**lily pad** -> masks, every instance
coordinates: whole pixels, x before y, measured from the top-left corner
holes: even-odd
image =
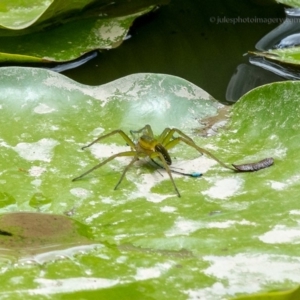
[[[271,292],[267,293],[244,296],[242,296],[231,300],[295,300],[299,299],[300,295],[300,289],[298,286],[298,288],[290,290]]]
[[[134,19],[143,14],[149,11],[148,9],[141,12],[121,17],[100,19],[102,18],[92,18],[84,19],[68,23],[63,26],[60,26],[50,29],[46,32],[40,32],[13,37],[0,36],[0,62],[8,62],[12,61],[25,62],[62,62],[75,59],[88,52],[99,49],[110,49],[119,46],[123,41]]]
[[[263,57],[270,60],[275,61],[279,63],[291,64],[292,65],[299,66],[300,64],[300,49],[299,45],[294,47],[279,49],[273,49],[263,52],[249,52],[252,54],[261,57]]]
[[[131,1],[125,4],[119,0],[110,3],[103,0],[80,0],[76,1],[46,0],[38,1],[34,0],[22,1],[13,1],[2,0],[0,7],[0,28],[9,29],[12,31],[6,31],[6,35],[13,35],[14,30],[16,34],[22,34],[29,31],[23,30],[29,27],[34,27],[34,31],[43,29],[43,28],[59,24],[78,19],[94,16],[118,16],[135,12],[138,10],[154,5],[168,3],[166,0],[162,0],[159,2],[148,0]],[[5,31],[1,30],[3,35]]]
[[[296,7],[300,7],[300,1],[298,0],[275,0],[279,3],[280,3],[293,7],[298,8]]]
[[[42,22],[48,19],[53,19],[54,15],[57,19],[58,18],[72,12],[81,10],[90,3],[94,2],[90,0],[72,1],[67,1],[63,2],[58,0],[45,1],[40,1],[30,0],[25,2],[23,1],[15,1],[13,2],[5,0],[1,2],[0,11],[0,27],[8,29],[18,30],[26,28],[33,25],[33,24]]]
[[[5,1],[0,4],[0,62],[32,62],[36,63],[40,62],[44,63],[51,62],[63,62],[73,60],[81,56],[86,53],[94,50],[115,48],[121,44],[125,38],[130,27],[136,18],[152,10],[157,5],[166,3],[169,1],[163,0],[158,3],[152,0],[138,1],[131,1],[125,5],[120,1],[112,2],[83,0],[79,1],[64,1],[55,0],[51,1],[18,1],[15,3]],[[5,28],[1,30],[1,26]]]
[[[0,100],[1,114],[0,151],[1,155],[0,192],[9,196],[0,211],[34,211],[38,209],[46,213],[61,214],[66,211],[73,211],[75,219],[91,228],[95,242],[106,245],[75,256],[72,260],[53,261],[39,269],[35,266],[27,266],[25,271],[20,265],[8,266],[6,260],[0,261],[2,267],[0,297],[12,297],[21,292],[22,296],[37,298],[45,294],[60,297],[93,297],[98,291],[103,298],[126,297],[133,299],[169,299],[170,295],[177,299],[219,299],[236,295],[292,288],[300,282],[298,244],[300,239],[298,194],[299,152],[298,98],[300,82],[275,83],[258,88],[245,95],[232,107],[230,121],[211,138],[200,135],[222,106],[200,88],[178,77],[159,74],[135,74],[101,86],[86,86],[50,71],[31,68],[1,68],[0,73]],[[118,190],[113,189],[130,158],[115,159],[77,182],[70,181],[111,154],[130,149],[120,136],[113,136],[84,150],[80,148],[103,134],[119,128],[127,132],[151,123],[154,133],[158,134],[166,127],[177,127],[192,137],[199,146],[206,148],[227,163],[241,163],[259,160],[270,156],[275,159],[275,166],[252,173],[238,173],[225,169],[210,158],[199,153],[187,145],[179,145],[170,151],[173,161],[173,168],[188,173],[195,171],[203,173],[202,178],[191,178],[174,174],[174,178],[183,198],[178,198],[166,173],[141,160],[130,168]]]

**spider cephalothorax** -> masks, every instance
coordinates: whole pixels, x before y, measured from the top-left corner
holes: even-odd
[[[149,157],[153,161],[157,158],[161,161],[162,165],[157,164],[166,170],[177,194],[179,197],[181,196],[178,190],[171,173],[173,172],[194,177],[199,177],[200,172],[196,175],[181,173],[170,169],[169,167],[172,163],[168,150],[176,146],[180,141],[196,149],[199,153],[208,155],[224,167],[237,172],[246,172],[255,171],[259,169],[267,167],[273,164],[273,158],[268,158],[268,164],[262,164],[262,167],[254,169],[244,167],[251,164],[243,165],[237,165],[229,166],[220,160],[207,150],[204,149],[196,145],[194,141],[180,130],[176,128],[166,128],[156,139],[154,136],[150,125],[147,125],[136,131],[131,130],[130,132],[133,137],[139,134],[140,136],[135,143],[129,136],[119,129],[113,131],[98,138],[86,146],[81,148],[84,149],[103,139],[116,134],[121,135],[125,142],[130,146],[131,150],[114,154],[79,176],[73,179],[74,182],[117,157],[128,156],[132,156],[133,158],[125,168],[121,176],[114,189],[116,189],[122,181],[126,173],[132,164],[141,158]],[[174,137],[174,133],[178,133],[178,137]]]

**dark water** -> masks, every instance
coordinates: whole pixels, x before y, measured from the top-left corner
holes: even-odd
[[[270,0],[185,0],[172,0],[168,6],[163,6],[159,10],[137,20],[130,32],[131,38],[125,41],[119,48],[102,52],[94,59],[82,66],[62,73],[81,83],[92,85],[100,85],[133,73],[147,72],[171,74],[187,79],[208,92],[219,101],[226,101],[226,93],[229,81],[239,65],[244,64],[251,66],[251,73],[256,73],[249,76],[248,66],[243,68],[244,79],[236,82],[233,93],[229,98],[233,98],[255,85],[259,85],[266,82],[281,80],[274,75],[257,67],[252,67],[248,61],[250,56],[245,56],[248,50],[254,50],[256,44],[262,37],[280,24],[277,18],[284,18],[284,7]],[[253,78],[240,91],[236,92],[236,86],[242,86],[249,77]],[[263,18],[267,21],[255,21],[255,18]],[[231,18],[238,18],[235,24],[228,22],[233,22]]]

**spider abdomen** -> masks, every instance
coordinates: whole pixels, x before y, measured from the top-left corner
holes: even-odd
[[[166,148],[162,145],[158,143],[155,146],[155,150],[156,152],[160,152],[163,156],[167,164],[170,165],[172,164],[172,161],[170,156]]]
[[[142,135],[139,140],[138,142],[138,146],[147,151],[153,152],[157,152],[161,153],[167,164],[170,165],[172,164],[172,161],[170,156],[166,148],[155,139],[150,136],[146,135]]]

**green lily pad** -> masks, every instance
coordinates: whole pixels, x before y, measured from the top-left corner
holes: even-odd
[[[102,298],[127,297],[134,299],[169,299],[171,294],[175,299],[218,299],[257,292],[292,288],[300,282],[298,247],[300,238],[298,197],[299,127],[298,97],[300,86],[299,82],[281,82],[258,88],[245,95],[232,107],[230,121],[212,137],[199,135],[222,106],[200,88],[178,77],[159,74],[135,74],[101,86],[86,86],[50,71],[31,68],[1,68],[0,73],[0,128],[0,152],[1,156],[0,191],[5,199],[0,211],[34,211],[38,209],[46,213],[61,214],[66,211],[74,212],[73,218],[90,227],[95,241],[105,245],[77,255],[72,259],[49,262],[41,268],[36,266],[8,265],[7,260],[0,257],[1,274],[0,297],[25,296],[35,300],[42,296],[93,298],[98,291]],[[166,173],[141,160],[130,169],[117,190],[113,189],[130,158],[115,159],[77,182],[70,181],[111,154],[130,149],[120,136],[113,136],[84,150],[80,149],[100,135],[119,128],[127,132],[140,128],[149,123],[157,135],[166,127],[177,127],[192,137],[198,145],[207,149],[227,163],[242,163],[273,157],[276,165],[253,173],[236,173],[224,168],[208,157],[200,154],[188,145],[179,145],[170,151],[174,169],[189,173],[197,170],[204,174],[200,179],[173,175],[182,197],[178,198]]]
[[[285,291],[270,292],[268,293],[258,294],[243,296],[232,299],[233,300],[295,300],[299,299],[300,295],[300,288],[295,288],[297,289],[293,289]]]
[[[62,62],[76,59],[86,53],[94,50],[115,48],[121,44],[125,38],[130,27],[136,18],[152,10],[156,5],[169,3],[167,0],[163,0],[158,2],[150,0],[138,1],[131,1],[125,5],[122,1],[107,3],[107,1],[92,1],[88,0],[74,1],[63,1],[56,0],[52,1],[18,1],[13,3],[6,1],[0,4],[0,62],[29,62],[33,63]]]
[[[22,1],[18,0],[14,1],[2,0],[0,6],[0,28],[9,29],[12,31],[6,31],[6,35],[17,33],[18,34],[23,34],[26,32],[34,31],[43,29],[52,25],[64,23],[74,20],[94,16],[118,16],[135,12],[138,10],[154,5],[166,3],[169,1],[161,0],[159,3],[151,0],[135,0],[125,4],[121,1],[108,2],[103,0],[84,0],[72,1],[68,0],[64,1],[58,0],[43,0],[39,1],[33,0]],[[29,31],[23,30],[32,26],[34,29],[30,29]],[[3,35],[5,31],[1,30]]]
[[[25,62],[62,62],[75,59],[87,52],[99,49],[110,49],[119,46],[123,41],[134,19],[150,10],[149,9],[138,13],[120,17],[102,19],[94,18],[84,19],[68,23],[64,25],[50,29],[46,32],[40,32],[13,37],[0,36],[0,62],[8,62],[12,61]]]
[[[276,2],[281,3],[285,5],[287,5],[293,7],[300,7],[300,1],[298,0],[276,0]]]
[[[296,66],[296,67],[300,65],[300,47],[298,46],[294,46],[296,47],[292,47],[280,49],[273,49],[263,52],[249,52],[252,54],[256,56],[265,58],[269,60],[274,61],[278,63],[282,63]]]
[[[89,0],[73,1],[66,1],[64,2],[56,0],[46,1],[47,0],[41,1],[30,0],[25,2],[23,1],[9,1],[5,0],[1,2],[0,9],[0,27],[8,29],[18,30],[26,28],[38,22],[44,21],[48,19],[53,19],[53,15],[57,18],[62,15],[70,14],[72,12],[82,10],[84,7],[93,2],[94,1]]]

